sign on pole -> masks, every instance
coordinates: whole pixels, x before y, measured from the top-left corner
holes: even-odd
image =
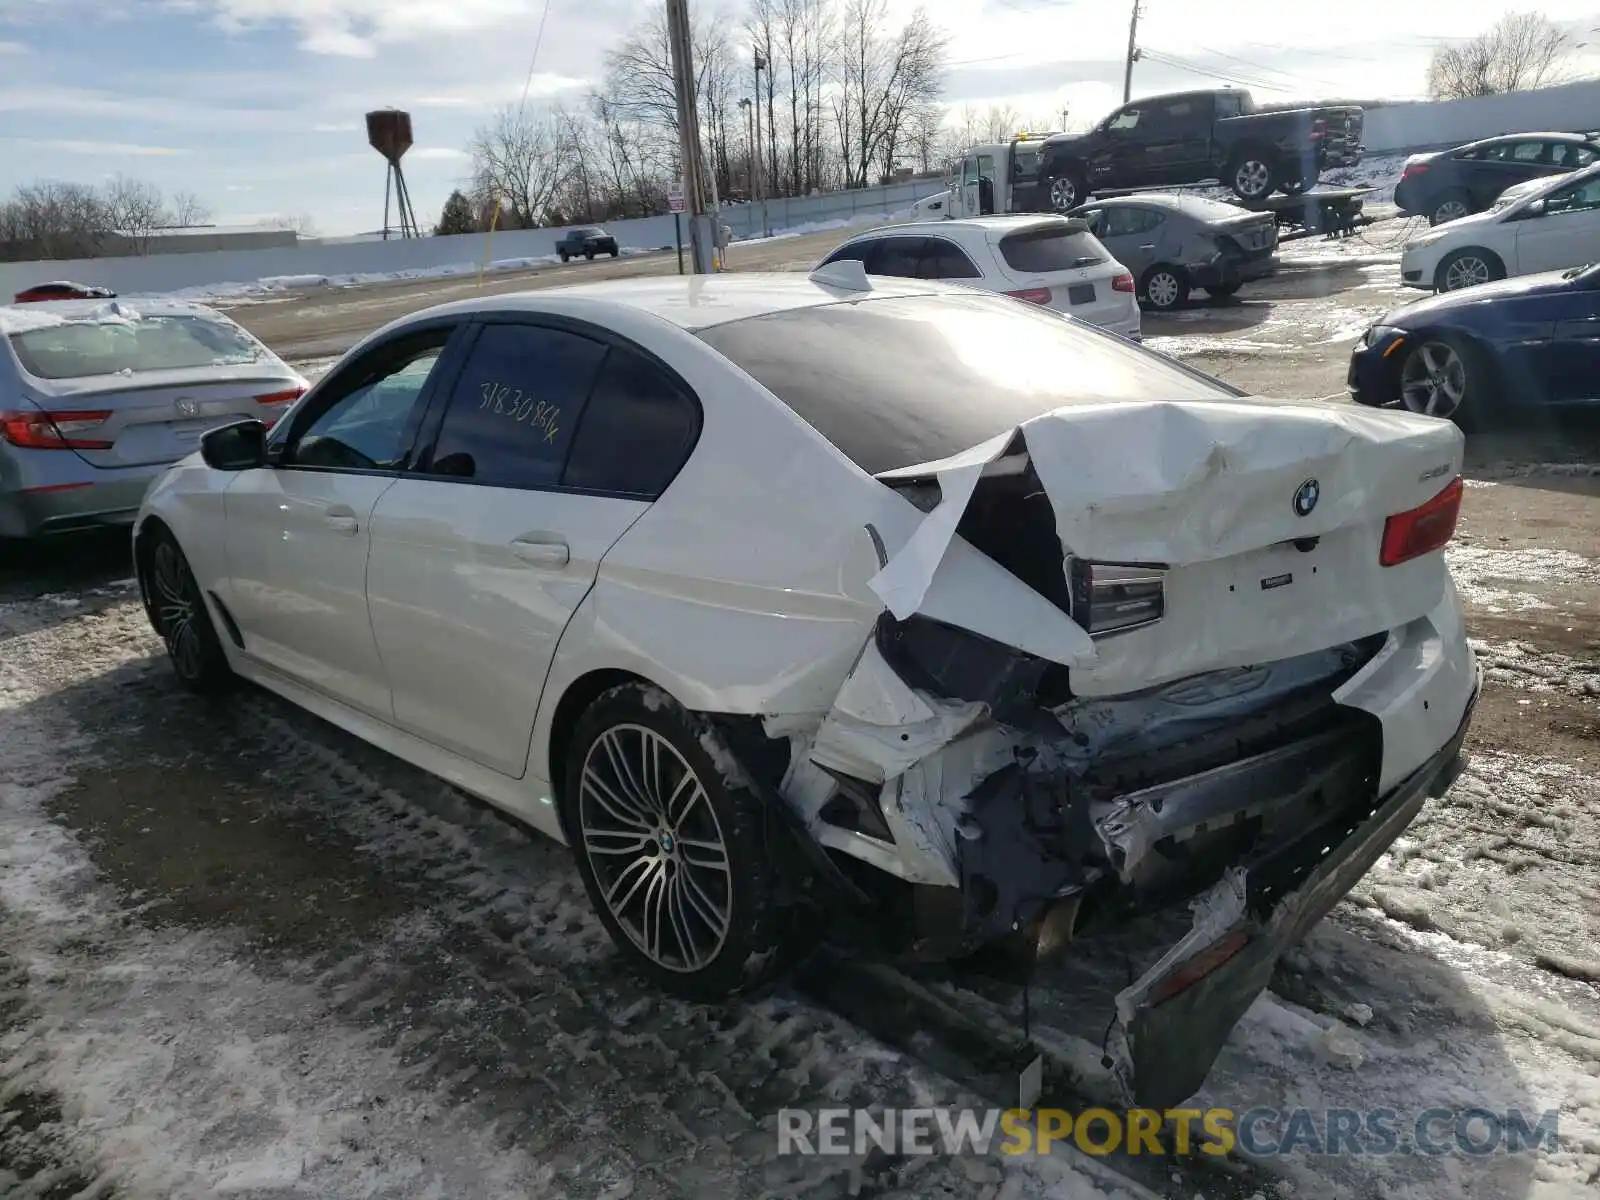
[[[672,187],[668,193],[669,210],[674,213],[683,213],[686,208],[685,204],[684,189],[681,182]]]

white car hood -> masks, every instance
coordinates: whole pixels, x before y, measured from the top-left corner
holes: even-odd
[[[1415,619],[1437,604],[1445,579],[1443,563],[1383,569],[1377,561],[1384,520],[1430,499],[1460,471],[1464,441],[1449,421],[1340,405],[1249,399],[1221,402],[1113,402],[1070,406],[1042,415],[949,459],[887,474],[885,479],[935,476],[942,497],[868,585],[898,620],[921,613],[1069,666],[1090,668],[1074,679],[1108,691],[1148,686],[1195,672],[1306,652]],[[1063,555],[1102,562],[1165,564],[1169,615],[1153,626],[1096,642],[1067,614],[1009,575],[1013,588],[967,587],[958,560],[983,559],[954,532],[982,477],[1024,469],[1029,461],[1047,493]],[[1290,543],[1321,538],[1317,572],[1305,572],[1300,586],[1264,591],[1264,580],[1281,564],[1292,573],[1303,556]],[[1313,480],[1318,500],[1306,516],[1296,513],[1295,495]]]

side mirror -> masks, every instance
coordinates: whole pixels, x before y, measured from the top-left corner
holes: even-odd
[[[1524,215],[1529,216],[1541,216],[1545,214],[1547,207],[1547,199],[1542,197],[1529,204],[1524,211]]]
[[[236,472],[267,466],[267,427],[258,419],[247,419],[207,431],[201,438],[200,447],[202,457],[207,466],[218,471]]]

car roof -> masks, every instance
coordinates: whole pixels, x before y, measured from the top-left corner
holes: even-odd
[[[1559,142],[1574,144],[1594,144],[1593,139],[1587,135],[1550,131],[1528,131],[1530,132],[1511,133],[1480,139],[1454,147],[1452,152],[1512,142],[1519,142],[1531,140]]]
[[[508,312],[560,312],[602,320],[608,312],[637,311],[650,313],[690,332],[740,320],[782,312],[874,298],[970,293],[970,288],[919,280],[872,277],[868,293],[820,283],[799,272],[744,272],[710,275],[635,277],[500,294],[447,303],[412,314],[412,318]],[[409,323],[410,317],[394,324]]]
[[[856,241],[877,236],[931,235],[956,231],[976,231],[999,234],[1062,224],[1067,218],[1052,214],[1036,213],[936,219],[888,224],[871,228],[852,235],[847,241]]]

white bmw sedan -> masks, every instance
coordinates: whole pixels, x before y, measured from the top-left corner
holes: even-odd
[[[361,342],[270,430],[250,420],[215,430],[147,496],[133,536],[141,594],[183,685],[207,692],[249,679],[567,842],[620,952],[661,985],[687,997],[726,997],[772,979],[821,928],[883,953],[954,957],[1001,944],[1027,962],[1137,912],[1197,899],[1195,925],[1122,992],[1112,1052],[1139,1103],[1170,1106],[1190,1096],[1279,956],[1343,895],[1455,772],[1479,677],[1444,557],[1461,497],[1462,436],[1448,421],[1342,405],[1257,400],[1107,333],[966,287],[864,278],[830,267],[814,275],[633,280],[474,299],[404,317]]]

